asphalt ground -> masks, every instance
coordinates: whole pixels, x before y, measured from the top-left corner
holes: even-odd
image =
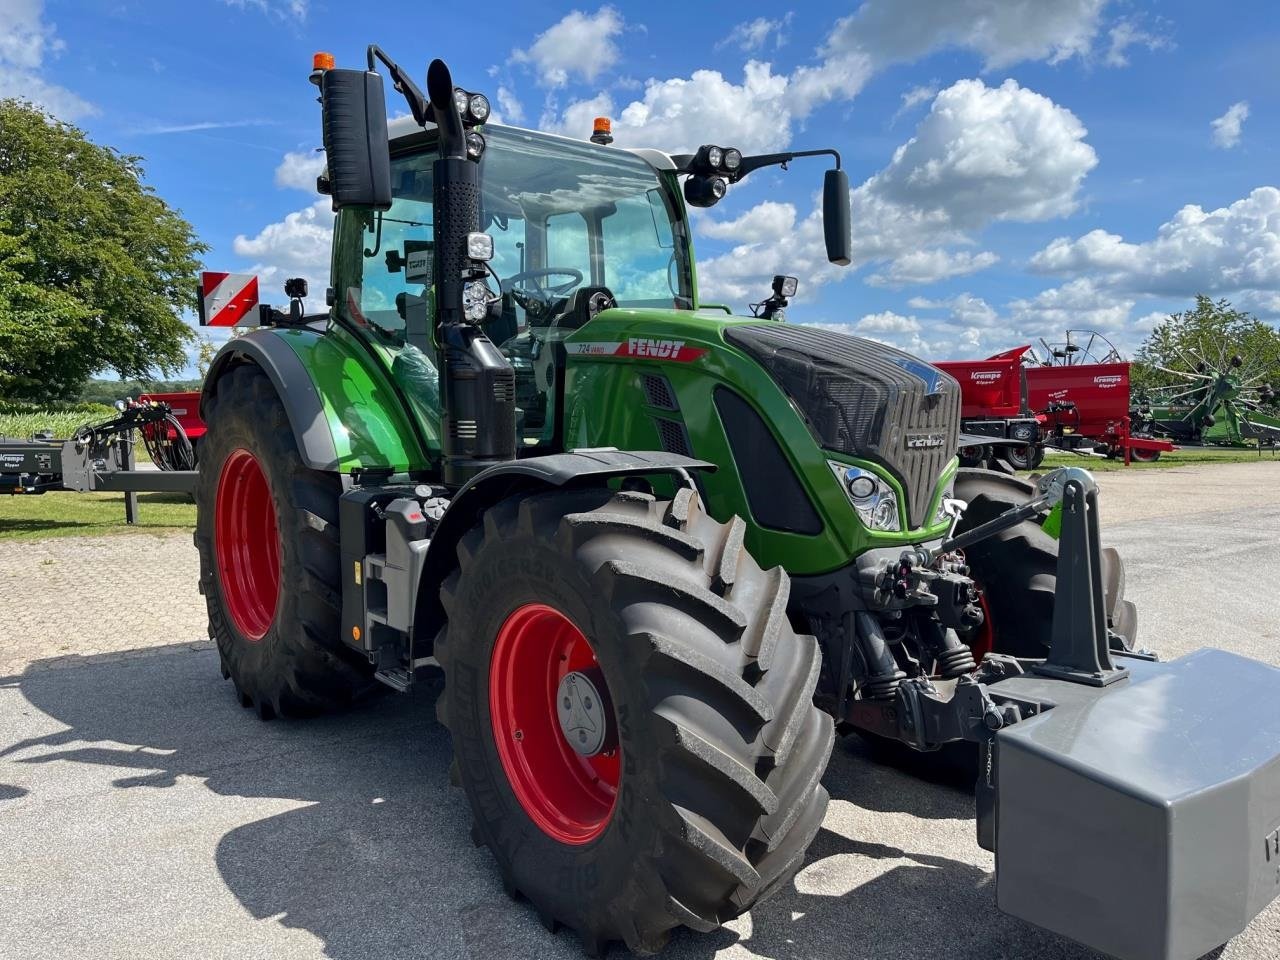
[[[21,633],[11,632],[27,613],[33,588],[20,590],[11,553],[0,553],[0,618],[6,655],[0,687],[0,958],[342,958],[576,958],[582,955],[572,933],[547,934],[528,905],[507,900],[486,850],[471,846],[465,799],[448,782],[449,744],[433,716],[439,681],[426,681],[409,697],[386,696],[354,712],[302,722],[263,722],[237,706],[202,635],[120,637],[109,616],[90,631],[92,600],[71,590],[42,597],[49,616],[69,607],[75,614],[22,660]],[[1088,958],[1096,955],[995,911],[993,859],[975,844],[970,794],[960,785],[873,763],[857,739],[838,746],[824,781],[834,800],[805,867],[784,891],[716,934],[679,933],[662,957],[873,958]],[[1141,641],[1171,658],[1209,644],[1279,664],[1280,470],[1246,465],[1104,477],[1104,537],[1128,558],[1128,593],[1141,607]],[[1221,956],[1280,960],[1280,906],[1273,903]],[[107,566],[103,596],[135,596],[134,607],[191,602],[177,587],[154,594],[134,566]]]

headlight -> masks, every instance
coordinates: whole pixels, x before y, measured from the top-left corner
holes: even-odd
[[[932,525],[938,525],[948,520],[950,516],[946,508],[947,501],[954,498],[954,478],[948,485],[940,498],[932,521]]]
[[[492,259],[494,254],[494,244],[492,236],[482,232],[472,232],[467,235],[466,245],[468,258],[477,261],[488,261]]]
[[[489,305],[495,298],[485,281],[481,279],[467,282],[464,286],[463,295],[463,306],[465,318],[470,322],[478,323],[484,320],[487,315]]]
[[[869,529],[883,531],[897,531],[901,529],[900,512],[896,493],[882,478],[870,471],[829,460],[830,467],[860,519]]]

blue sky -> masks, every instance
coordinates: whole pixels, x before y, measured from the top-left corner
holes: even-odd
[[[460,85],[487,92],[503,119],[585,137],[596,112],[611,114],[620,143],[680,151],[708,140],[756,152],[834,146],[842,152],[853,188],[855,266],[842,270],[824,265],[815,208],[822,161],[755,174],[695,221],[703,294],[739,309],[764,294],[774,271],[799,274],[802,292],[789,317],[886,339],[933,359],[983,355],[1070,328],[1100,328],[1131,350],[1159,315],[1186,306],[1196,290],[1221,295],[1273,322],[1280,313],[1280,208],[1276,65],[1280,60],[1280,13],[1272,3],[1141,3],[1100,0],[868,0],[843,4],[525,4],[340,4],[331,0],[187,0],[183,2],[0,0],[0,96],[24,95],[83,127],[97,140],[145,157],[149,180],[210,245],[209,268],[261,271],[274,289],[285,275],[306,275],[318,292],[327,284],[327,206],[313,192],[320,119],[307,76],[312,51],[330,50],[341,65],[361,65],[367,42],[377,42],[421,76],[431,56],[447,58]]]

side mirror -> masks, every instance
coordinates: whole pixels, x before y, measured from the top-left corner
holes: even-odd
[[[851,239],[849,186],[847,174],[843,169],[827,170],[824,178],[823,201],[823,219],[826,248],[829,262],[846,267],[851,261]]]
[[[362,206],[386,211],[392,204],[391,174],[384,89],[381,76],[375,72],[344,69],[328,69],[321,74],[320,84],[323,115],[323,141],[327,157],[329,191],[335,212],[347,206]]]

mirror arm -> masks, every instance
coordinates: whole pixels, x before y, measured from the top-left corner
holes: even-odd
[[[416,123],[422,126],[434,120],[430,104],[426,97],[407,74],[375,44],[370,44],[367,51],[368,69],[372,72],[375,68],[375,58],[385,64],[393,83],[394,89],[402,94],[407,102]]]
[[[813,150],[788,152],[748,156],[744,156],[738,170],[720,174],[732,183],[736,183],[755,170],[772,165],[785,165],[797,158],[826,155],[834,158],[836,169],[841,169],[842,160],[839,152],[832,148]],[[696,154],[678,154],[670,158],[678,174],[689,174],[695,172]]]

